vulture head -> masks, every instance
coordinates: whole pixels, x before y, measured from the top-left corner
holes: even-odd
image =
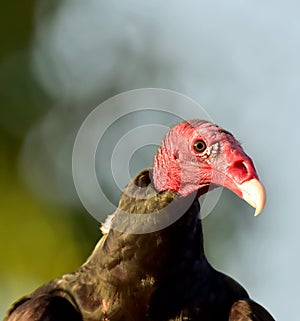
[[[196,191],[199,196],[205,193],[210,189],[220,186],[227,188],[243,199],[256,209],[255,215],[257,215],[263,210],[266,199],[266,194],[263,186],[260,182],[253,163],[251,159],[244,151],[239,143],[232,134],[218,126],[207,121],[199,120],[189,120],[178,124],[171,128],[160,146],[154,159],[153,175],[154,185],[159,192],[170,190],[184,197]]]

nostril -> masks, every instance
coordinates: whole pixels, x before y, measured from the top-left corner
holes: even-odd
[[[233,163],[228,169],[228,173],[229,175],[236,183],[241,184],[244,182],[253,178],[257,178],[257,175],[255,171],[254,166],[251,160],[252,159],[242,159],[240,158],[234,162]]]
[[[247,164],[243,161],[237,161],[234,165],[234,167],[235,169],[240,171],[246,174],[247,172],[248,174],[248,168]]]

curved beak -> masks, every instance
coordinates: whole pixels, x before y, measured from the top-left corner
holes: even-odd
[[[249,204],[256,209],[254,215],[255,216],[259,215],[262,211],[265,205],[266,201],[266,192],[264,187],[258,179],[254,178],[247,181],[246,181],[239,185],[239,188],[242,194],[242,198]]]

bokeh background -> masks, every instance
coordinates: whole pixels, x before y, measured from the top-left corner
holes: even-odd
[[[268,191],[268,204],[259,218],[252,218],[253,211],[247,204],[225,190],[213,213],[203,221],[208,258],[217,268],[234,277],[247,288],[251,296],[261,303],[279,320],[297,320],[300,288],[299,271],[300,240],[299,235],[299,163],[300,43],[299,3],[295,1],[205,1],[146,1],[126,0],[122,1],[78,0],[31,0],[22,2],[13,1],[1,3],[0,84],[0,206],[1,213],[0,248],[0,318],[4,315],[11,302],[44,282],[78,267],[86,258],[101,235],[98,229],[99,223],[86,212],[76,194],[72,178],[72,150],[75,137],[81,123],[93,108],[111,96],[127,90],[145,87],[158,87],[172,89],[189,96],[200,103],[217,123],[233,132],[254,160],[260,176]],[[151,149],[134,160],[131,170],[151,164]],[[118,192],[110,197],[117,199]]]

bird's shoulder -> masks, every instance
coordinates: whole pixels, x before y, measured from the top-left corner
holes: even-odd
[[[22,298],[15,303],[7,313],[4,321],[30,321],[34,320],[39,321],[83,321],[81,314],[77,308],[67,299],[63,297],[48,293],[43,295],[30,295]]]
[[[192,275],[193,283],[189,283],[189,289],[190,297],[187,302],[179,312],[167,320],[170,321],[176,320],[181,321],[187,320],[194,321],[198,320],[205,321],[274,321],[274,319],[266,309],[256,302],[249,298],[249,296],[245,289],[236,281],[232,278],[210,267],[205,280]]]

